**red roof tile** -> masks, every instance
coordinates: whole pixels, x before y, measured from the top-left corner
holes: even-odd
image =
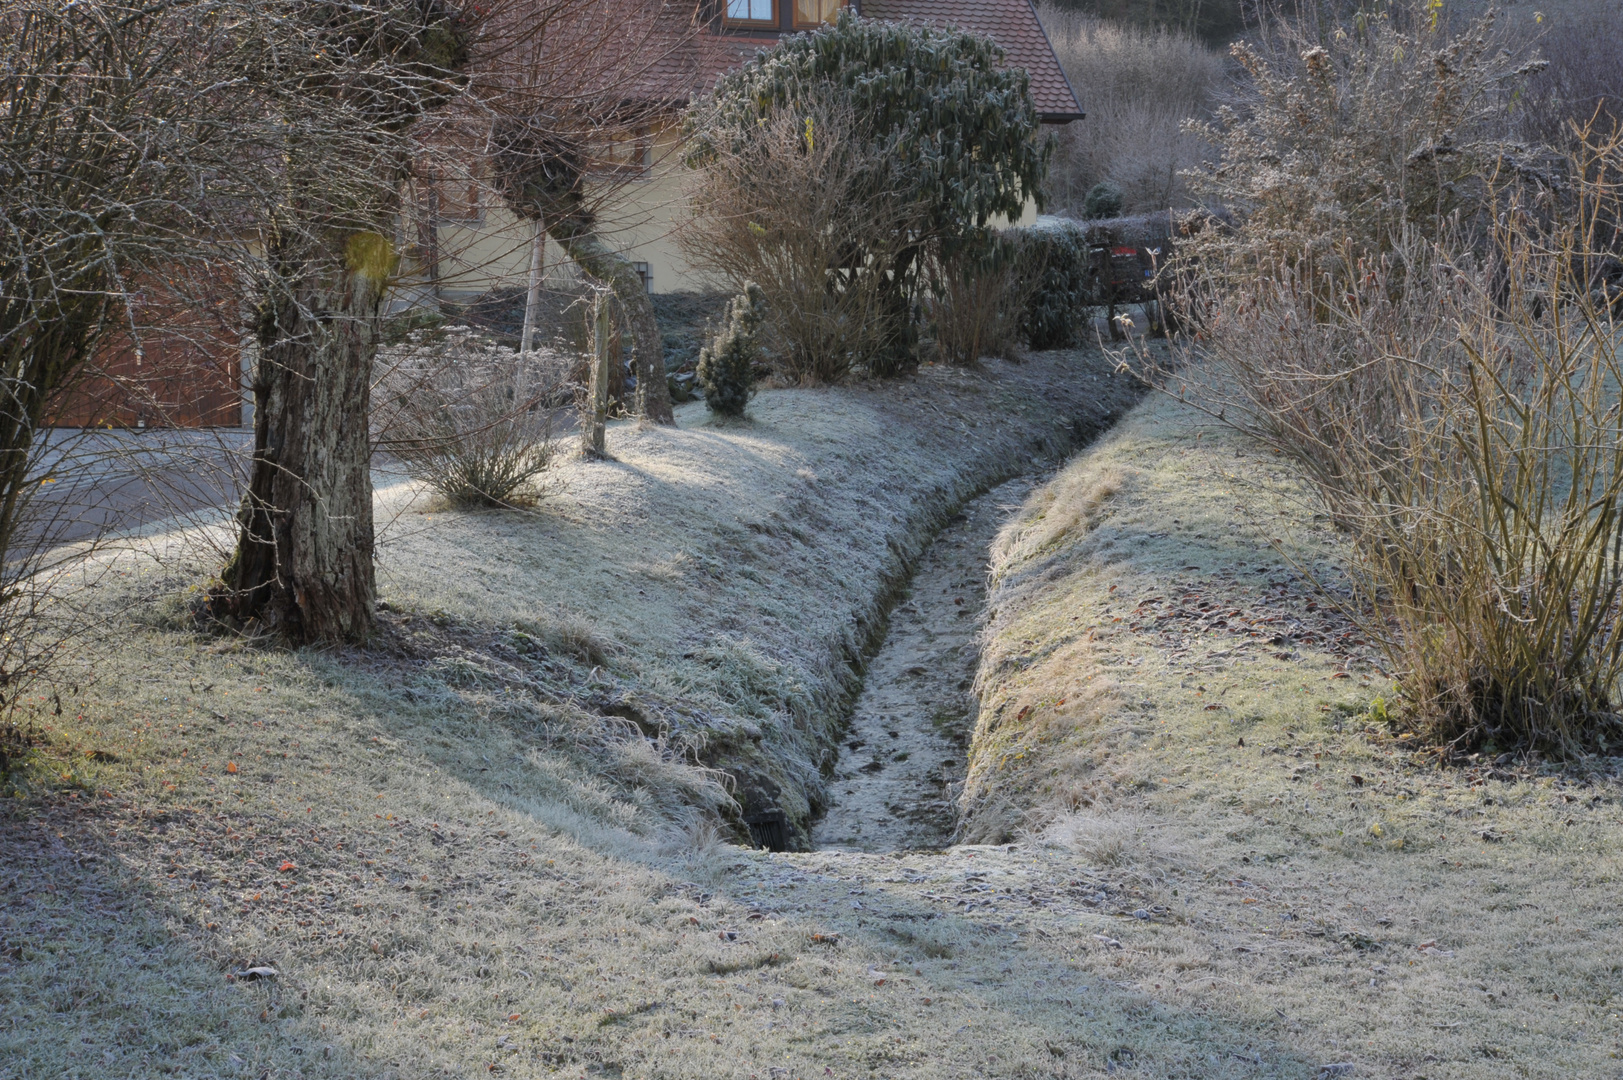
[[[1029,0],[864,0],[859,7],[865,18],[951,26],[994,39],[1007,53],[1010,66],[1024,67],[1031,76],[1031,90],[1042,120],[1055,124],[1082,118],[1083,113]],[[695,33],[686,37],[682,45],[647,61],[647,67],[636,79],[641,93],[676,102],[708,91],[721,75],[741,65],[758,50],[773,46],[779,38],[775,35]]]
[[[1032,94],[1045,122],[1063,122],[1082,118],[1084,114],[1029,0],[866,0],[859,5],[864,17],[889,21],[908,21],[934,25],[947,25],[995,40],[1007,53],[1010,66],[1024,67],[1030,73]]]

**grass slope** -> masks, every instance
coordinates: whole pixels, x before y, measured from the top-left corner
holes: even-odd
[[[383,493],[385,626],[374,649],[288,652],[195,632],[182,617],[188,586],[209,564],[209,531],[148,537],[99,577],[111,623],[64,663],[63,713],[41,698],[23,708],[48,738],[0,821],[0,1077],[484,1075],[495,1065],[519,1075],[740,1076],[825,1059],[830,1030],[853,1032],[856,1061],[891,1043],[867,1018],[871,966],[899,955],[871,941],[819,941],[847,887],[826,874],[796,893],[805,915],[755,914],[738,898],[745,876],[781,875],[764,856],[717,846],[715,825],[759,797],[778,798],[802,828],[863,649],[881,624],[886,600],[933,529],[970,494],[1067,446],[1132,392],[1098,358],[1067,353],[972,374],[935,369],[887,386],[761,394],[750,425],[711,428],[689,409],[679,430],[612,429],[612,464],[573,463],[559,471],[564,490],[535,514],[447,514],[407,486]],[[737,985],[769,975],[795,1022],[744,1023]],[[262,964],[279,970],[274,979],[225,978]],[[934,1041],[934,1020],[921,1017],[914,1040]]]
[[[1403,1077],[1616,1076],[1623,965],[1617,905],[1623,762],[1604,759],[1563,769],[1527,760],[1446,768],[1388,735],[1377,701],[1392,695],[1371,651],[1306,579],[1304,569],[1334,589],[1343,548],[1289,468],[1159,396],[1148,400],[1032,498],[994,546],[989,621],[979,678],[982,702],[963,801],[962,835],[987,842],[1019,836],[1142,883],[1144,919],[1119,959],[1123,976],[1189,1008],[1262,1017],[1254,1030],[1353,1075]],[[1306,1075],[1271,1066],[1261,1054],[1258,1075]]]

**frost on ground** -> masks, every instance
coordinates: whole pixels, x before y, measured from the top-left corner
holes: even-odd
[[[1138,884],[1140,908],[1120,918],[1118,972],[1125,983],[1197,1014],[1256,1017],[1247,1029],[1349,1075],[1389,1077],[1611,1076],[1619,1074],[1623,957],[1617,908],[1623,760],[1598,760],[1562,767],[1522,759],[1442,769],[1379,722],[1392,690],[1376,655],[1303,572],[1336,591],[1344,547],[1287,466],[1169,400],[1151,397],[1031,499],[994,545],[988,630],[978,679],[981,704],[962,807],[964,835],[983,842],[1015,839]],[[1288,1068],[1260,1046],[1256,1075],[1312,1075]],[[1154,1075],[1179,1075],[1160,1061]]]
[[[977,704],[971,689],[977,662],[986,584],[987,551],[993,536],[1038,481],[1033,475],[1012,479],[969,502],[939,533],[919,561],[904,595],[891,611],[882,646],[867,667],[862,691],[853,709],[830,790],[830,808],[813,829],[813,842],[820,848],[874,851],[936,849],[949,845],[956,827],[956,797],[963,781],[967,747]]]
[[[809,683],[822,670],[809,659],[901,583],[878,568],[909,563],[955,501],[934,487],[1002,438],[990,404],[1015,380],[1091,376],[1055,357],[1023,368],[831,394],[763,394],[757,427],[613,433],[622,473],[571,467],[567,495],[538,514],[450,516],[395,490],[386,633],[367,653],[282,652],[197,634],[176,618],[184,579],[172,562],[116,566],[144,614],[84,650],[80,693],[30,705],[50,736],[25,799],[8,799],[0,821],[0,1077],[261,1077],[876,1078],[1607,1077],[1617,1075],[1619,787],[1611,761],[1586,776],[1514,762],[1432,772],[1365,715],[1384,680],[1269,544],[1333,568],[1338,548],[1285,470],[1161,401],[1149,402],[1029,500],[997,542],[966,829],[1013,842],[923,851],[770,853],[726,845],[703,808],[721,800],[724,783],[652,719],[744,727],[771,686],[682,643],[731,634]],[[794,573],[759,555],[752,521],[787,535]],[[674,521],[697,537],[680,572],[643,573],[673,558]],[[627,477],[638,497],[597,489],[599,476]],[[693,488],[663,462],[680,452],[697,472]],[[1029,389],[1009,400],[1055,416]],[[812,407],[846,409],[830,427]]]
[[[611,428],[610,463],[571,462],[548,479],[559,490],[536,515],[439,513],[414,487],[398,487],[383,498],[396,522],[385,534],[380,566],[397,639],[432,684],[411,692],[483,695],[516,725],[546,726],[559,708],[615,718],[650,742],[659,757],[721,769],[746,821],[781,819],[788,846],[806,848],[808,823],[827,806],[826,778],[845,711],[890,601],[935,530],[977,491],[1063,454],[1107,425],[1137,394],[1097,353],[1058,353],[974,372],[929,367],[913,380],[832,390],[782,390],[756,396],[747,423],[711,426],[700,403],[680,409],[678,429]],[[591,641],[589,648],[549,645],[559,634]],[[656,796],[661,785],[632,776],[626,784]]]
[[[929,369],[913,380],[835,390],[762,393],[748,425],[713,428],[688,409],[679,430],[612,429],[613,463],[562,468],[563,491],[533,513],[449,514],[404,485],[383,492],[385,624],[373,649],[290,653],[197,632],[185,604],[218,554],[219,530],[143,535],[96,580],[113,623],[65,667],[62,705],[34,699],[24,709],[48,737],[24,799],[8,799],[0,835],[0,1076],[209,1075],[483,1075],[491,1065],[536,1074],[726,1076],[887,1060],[895,1045],[853,1006],[876,991],[868,969],[895,960],[815,888],[801,914],[752,920],[731,896],[738,863],[761,858],[717,843],[737,825],[733,799],[777,798],[802,830],[865,650],[891,595],[935,528],[978,490],[1063,452],[1135,393],[1099,356],[1060,353],[974,373]],[[723,976],[757,969],[799,982],[794,1030],[744,1025]],[[225,984],[226,975],[265,965],[280,974]],[[936,1041],[933,1021],[921,1015],[916,1041]]]

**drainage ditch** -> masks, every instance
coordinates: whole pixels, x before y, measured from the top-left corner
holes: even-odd
[[[972,686],[979,655],[980,614],[984,606],[989,547],[997,533],[1042,478],[1028,476],[1011,480],[970,501],[945,526],[920,559],[906,593],[890,613],[886,637],[869,665],[843,741],[830,790],[830,809],[811,829],[812,844],[818,849],[876,852],[941,848],[950,844],[977,706]]]

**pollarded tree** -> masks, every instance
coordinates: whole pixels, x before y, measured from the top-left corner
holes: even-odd
[[[914,361],[917,338],[915,313],[925,257],[985,241],[987,225],[997,216],[1018,217],[1029,199],[1039,201],[1052,143],[1040,137],[1039,118],[1025,70],[1006,68],[1004,51],[991,40],[954,29],[864,20],[846,9],[834,25],[786,38],[718,81],[706,107],[694,112],[691,165],[702,170],[718,159],[746,154],[751,143],[775,126],[765,122],[786,112],[809,117],[837,105],[857,120],[851,135],[862,144],[860,156],[870,174],[853,181],[850,189],[894,202],[896,227],[852,237],[838,265],[827,267],[830,288],[853,287],[858,279],[877,285],[882,294],[887,341],[868,366],[877,374],[891,373]],[[770,237],[772,219],[757,222]],[[759,192],[763,207],[769,205],[771,192]],[[815,124],[806,137],[815,147]]]
[[[613,290],[630,332],[637,381],[636,410],[642,417],[664,425],[674,422],[663,360],[663,344],[645,282],[613,242],[613,229],[627,227],[637,215],[622,199],[644,176],[654,150],[652,133],[668,125],[688,92],[701,4],[696,0],[544,0],[508,30],[505,23],[495,31],[512,39],[476,76],[472,93],[489,136],[488,157],[494,183],[512,213],[552,238],[585,273]]]
[[[318,1],[266,5],[266,46],[247,80],[266,108],[265,144],[274,151],[263,230],[265,299],[260,313],[254,448],[249,483],[238,517],[239,540],[212,601],[217,613],[272,629],[295,641],[356,641],[368,634],[376,608],[368,412],[381,302],[397,263],[393,237],[400,193],[412,152],[409,130],[427,112],[445,105],[463,86],[473,29],[467,12],[443,0]]]
[[[658,423],[674,423],[663,361],[663,345],[646,287],[633,265],[601,236],[598,208],[590,190],[591,175],[590,146],[613,137],[614,132],[635,128],[634,124],[607,124],[587,113],[577,115],[573,131],[553,117],[503,117],[494,122],[491,139],[493,167],[504,199],[516,216],[538,223],[586,274],[610,287],[624,312],[631,331],[633,358],[637,375],[637,413]]]

